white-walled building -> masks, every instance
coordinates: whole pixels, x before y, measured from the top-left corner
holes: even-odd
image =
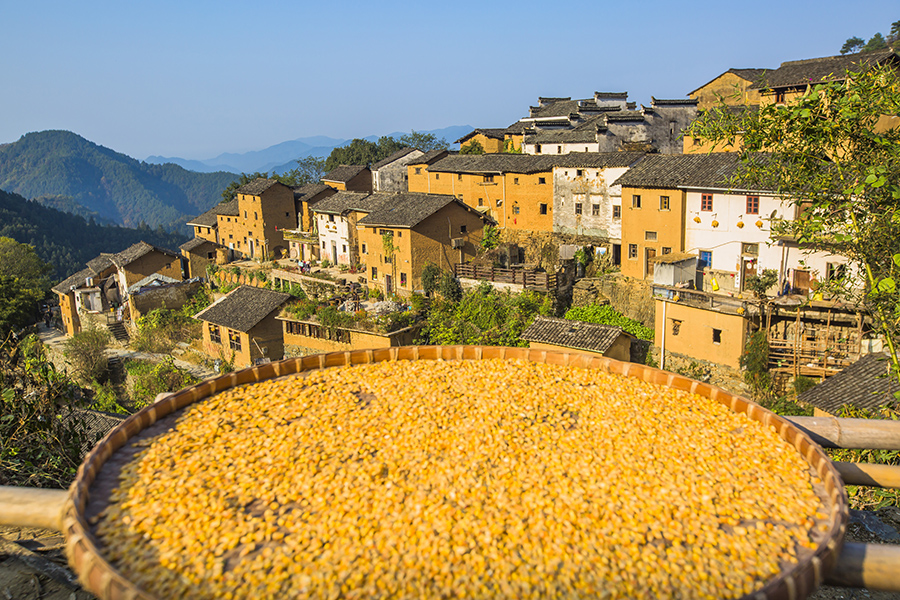
[[[311,209],[316,221],[319,243],[319,255],[322,260],[327,260],[334,264],[354,265],[360,263],[356,224],[358,219],[372,211],[384,199],[365,192],[340,191],[333,196],[320,200]]]

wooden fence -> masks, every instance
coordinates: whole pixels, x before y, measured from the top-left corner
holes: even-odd
[[[522,285],[525,289],[543,292],[548,292],[557,290],[558,280],[556,274],[542,271],[519,269],[507,269],[488,266],[482,266],[463,263],[454,265],[454,273],[455,277],[518,285]]]

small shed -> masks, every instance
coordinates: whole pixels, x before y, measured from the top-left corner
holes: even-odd
[[[521,338],[529,342],[529,348],[558,350],[561,348],[578,350],[599,355],[618,360],[629,361],[631,345],[634,336],[625,332],[621,327],[555,318],[538,316],[532,324],[523,331]]]
[[[284,343],[281,323],[275,319],[282,305],[290,299],[290,295],[243,284],[193,317],[205,323],[202,334],[204,351],[211,357],[231,362],[235,368],[248,367],[267,360],[280,360],[284,354]]]
[[[653,273],[653,281],[655,285],[678,286],[687,287],[695,282],[697,269],[697,255],[686,253],[669,253],[655,256],[648,261],[655,264]]]
[[[857,408],[868,410],[888,405],[900,406],[894,394],[900,391],[900,384],[895,377],[890,374],[890,361],[887,354],[879,352],[868,354],[817,385],[807,390],[798,396],[799,401],[813,406],[815,416],[837,416],[842,406],[847,405]]]

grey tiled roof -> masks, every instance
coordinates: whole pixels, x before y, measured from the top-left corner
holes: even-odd
[[[507,132],[507,128],[478,128],[455,141],[454,143],[460,144],[464,144],[466,141],[479,134],[483,135],[488,138],[493,139],[503,140]]]
[[[274,179],[257,178],[252,181],[238,188],[236,192],[239,194],[244,194],[248,195],[259,196],[275,184],[281,183]]]
[[[340,165],[322,177],[322,181],[348,182],[365,170],[369,168],[365,165]]]
[[[238,200],[235,198],[232,200],[218,204],[211,209],[187,222],[187,226],[199,226],[212,228],[217,226],[217,215],[226,215],[235,216],[239,214],[238,207]]]
[[[411,228],[441,209],[450,204],[457,203],[462,209],[476,213],[483,218],[489,218],[468,207],[452,195],[427,194],[419,193],[399,193],[395,194],[383,193],[377,193],[372,196],[380,197],[377,208],[359,221],[359,225],[380,225]]]
[[[190,252],[206,244],[210,244],[217,247],[221,247],[221,244],[216,243],[216,242],[199,237],[194,237],[194,238],[183,244],[178,249],[188,252]]]
[[[404,157],[417,149],[410,147],[405,147],[393,153],[387,157],[375,163],[371,166],[371,170],[376,170]]]
[[[775,88],[804,85],[824,81],[839,81],[844,79],[847,71],[857,71],[876,64],[881,64],[887,61],[899,61],[897,56],[893,50],[876,51],[785,62],[777,69],[770,71],[766,74],[765,86],[759,82],[751,86],[750,89]]]
[[[85,284],[85,280],[96,275],[96,272],[89,268],[86,268],[68,277],[52,288],[53,291],[62,294],[67,294],[72,286],[79,287]]]
[[[894,392],[900,391],[900,385],[895,378],[888,374],[890,362],[885,354],[867,354],[851,365],[812,388],[799,395],[798,400],[815,406],[831,414],[837,414],[841,406],[847,404],[860,408],[869,409],[895,403]]]
[[[573,113],[577,113],[579,106],[579,100],[561,99],[543,99],[550,102],[545,106],[530,107],[530,118],[567,118]]]
[[[411,163],[416,165],[425,164],[429,165],[444,158],[449,155],[454,155],[456,154],[442,149],[436,149],[425,153],[425,154],[417,158]]]
[[[671,253],[658,255],[647,260],[649,262],[664,264],[671,264],[679,262],[698,258],[697,254],[684,253],[678,252],[680,253]]]
[[[154,251],[156,251],[173,257],[178,258],[179,254],[169,250],[154,246],[145,242],[141,241],[118,253],[112,256],[112,262],[119,267],[123,267]]]
[[[548,156],[554,167],[588,168],[628,167],[634,165],[643,159],[647,155],[642,152],[574,152],[556,156]]]
[[[245,333],[249,331],[266,317],[276,310],[289,299],[290,295],[251,286],[242,285],[194,316],[194,318]]]
[[[631,187],[664,188],[695,187],[729,188],[728,180],[738,173],[740,158],[737,153],[714,153],[710,154],[666,155],[649,155],[643,160],[617,179],[613,184]],[[756,160],[765,160],[765,156],[759,155]]]
[[[99,273],[114,264],[112,259],[115,254],[105,253],[101,253],[100,255],[90,260],[86,263],[87,267],[96,273]]]
[[[295,200],[306,200],[317,195],[318,194],[328,190],[333,190],[333,188],[322,183],[317,182],[307,184],[293,188],[293,191]]]
[[[540,131],[525,136],[525,143],[529,144],[560,143],[589,143],[596,142],[596,136],[599,129],[605,129],[606,122],[603,115],[599,115],[588,119],[574,127],[569,129],[544,131]]]
[[[436,163],[427,169],[432,172],[473,173],[519,173],[526,174],[552,171],[554,166],[575,167],[598,167],[629,166],[639,160],[644,154],[639,152],[600,153],[581,152],[577,153],[549,155],[506,154],[460,155],[450,156]]]
[[[551,344],[565,347],[602,353],[606,352],[623,333],[621,327],[539,316],[524,330],[520,337],[527,341]]]
[[[659,99],[651,96],[651,106],[674,106],[685,105],[689,106],[698,104],[698,100],[689,98],[685,99]]]
[[[375,208],[380,202],[384,201],[384,195],[365,192],[343,191],[338,191],[337,193],[316,203],[312,208],[314,212],[318,213],[342,215],[350,211],[356,211],[369,212]]]

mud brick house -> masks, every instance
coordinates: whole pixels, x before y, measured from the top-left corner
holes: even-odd
[[[364,165],[341,165],[322,177],[322,182],[338,191],[347,191],[366,192],[371,193],[373,190],[372,173],[368,167]]]
[[[86,268],[64,280],[51,289],[58,295],[62,321],[67,335],[74,335],[82,330],[80,313],[102,313],[119,306],[128,306],[130,296],[152,282],[172,283],[182,281],[183,274],[180,254],[143,242],[139,242],[116,254],[102,254],[87,263]],[[132,318],[129,311],[123,318]]]
[[[232,219],[236,220],[238,213],[238,202],[236,197],[230,201],[221,203],[209,210],[186,223],[189,226],[193,227],[195,237],[199,237],[210,241],[224,245],[229,245],[223,243],[220,237],[218,224],[220,219],[224,222],[232,223]]]
[[[206,277],[206,269],[209,264],[225,264],[227,257],[227,248],[213,241],[200,237],[196,237],[183,244],[179,248],[184,259],[185,267],[185,274],[187,278]]]
[[[474,258],[483,238],[483,226],[494,223],[489,216],[473,209],[452,195],[407,193],[403,194],[373,194],[373,209],[357,223],[361,262],[365,264],[370,286],[377,287],[387,294],[396,293],[405,297],[422,290],[421,274],[425,266],[430,263],[452,272],[453,266]]]
[[[295,319],[283,312],[278,319],[283,325],[283,333],[286,357],[304,356],[324,352],[344,351],[402,346],[414,344],[424,324],[420,323],[405,328],[390,332],[373,331],[350,327],[327,327],[316,321]]]
[[[193,317],[203,322],[202,338],[204,351],[212,358],[231,362],[235,368],[243,368],[268,360],[280,360],[284,354],[284,344],[281,324],[276,318],[282,306],[290,299],[290,295],[251,286],[240,286]]]
[[[557,350],[564,349],[572,349],[623,361],[629,361],[633,336],[623,331],[621,327],[539,316],[523,332],[520,337],[529,342],[529,348]]]
[[[354,265],[363,262],[360,252],[357,227],[357,221],[376,208],[378,204],[391,194],[374,194],[366,192],[340,191],[332,196],[322,200],[313,207],[313,211],[316,225],[318,250],[320,257],[335,264]]]
[[[744,69],[732,68],[703,85],[688,93],[689,97],[697,101],[697,108],[702,111],[719,105],[720,101],[730,106],[758,106],[760,102],[760,86],[756,85],[765,82],[764,78],[768,70],[763,68],[748,68]]]
[[[293,188],[298,220],[295,229],[288,229],[283,231],[284,238],[288,245],[289,257],[301,260],[318,260],[320,256],[318,235],[313,208],[319,201],[338,193],[335,189],[322,183],[313,183]]]
[[[378,192],[408,192],[408,172],[407,165],[415,161],[424,155],[423,151],[413,148],[402,148],[384,159],[373,164],[370,168],[372,175],[373,191]]]

